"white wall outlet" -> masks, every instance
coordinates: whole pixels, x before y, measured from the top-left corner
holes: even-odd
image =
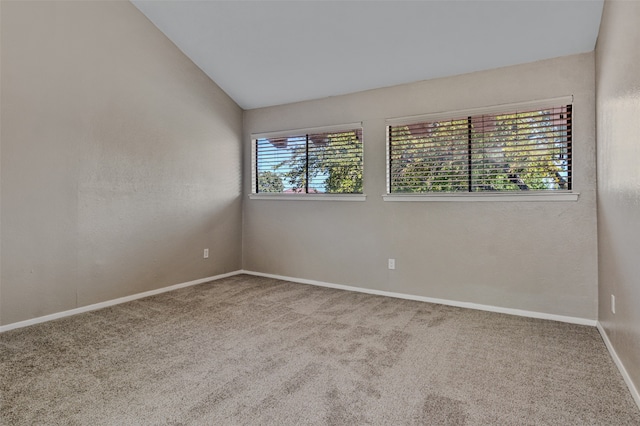
[[[209,257],[209,249],[207,248],[204,249],[203,258],[205,258],[205,259]]]
[[[395,269],[395,259],[390,259],[392,258],[388,259],[388,269],[393,270]]]
[[[614,315],[616,313],[615,304],[615,297],[612,293],[611,298],[611,310]]]

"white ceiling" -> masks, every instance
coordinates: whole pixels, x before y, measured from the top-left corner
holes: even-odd
[[[594,50],[603,6],[603,0],[559,0],[375,1],[202,1],[179,0],[158,1],[133,0],[134,4],[196,64],[244,109],[249,109],[337,95],[416,81],[471,72]]]

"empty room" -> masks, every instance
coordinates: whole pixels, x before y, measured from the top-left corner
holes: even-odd
[[[32,1],[0,0],[0,424],[5,425],[406,425],[640,425],[640,0],[245,1],[145,0]]]

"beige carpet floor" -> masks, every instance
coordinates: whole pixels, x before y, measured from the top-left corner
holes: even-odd
[[[100,310],[0,334],[0,424],[5,425],[290,425],[298,424],[337,425],[640,425],[640,413],[595,328],[335,290],[264,278],[241,275]]]

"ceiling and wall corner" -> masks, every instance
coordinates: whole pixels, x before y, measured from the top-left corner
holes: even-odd
[[[603,4],[603,0],[551,1],[356,1],[352,2],[322,1],[162,1],[132,0],[134,4],[194,62],[245,110],[333,96],[407,83],[594,51]]]

